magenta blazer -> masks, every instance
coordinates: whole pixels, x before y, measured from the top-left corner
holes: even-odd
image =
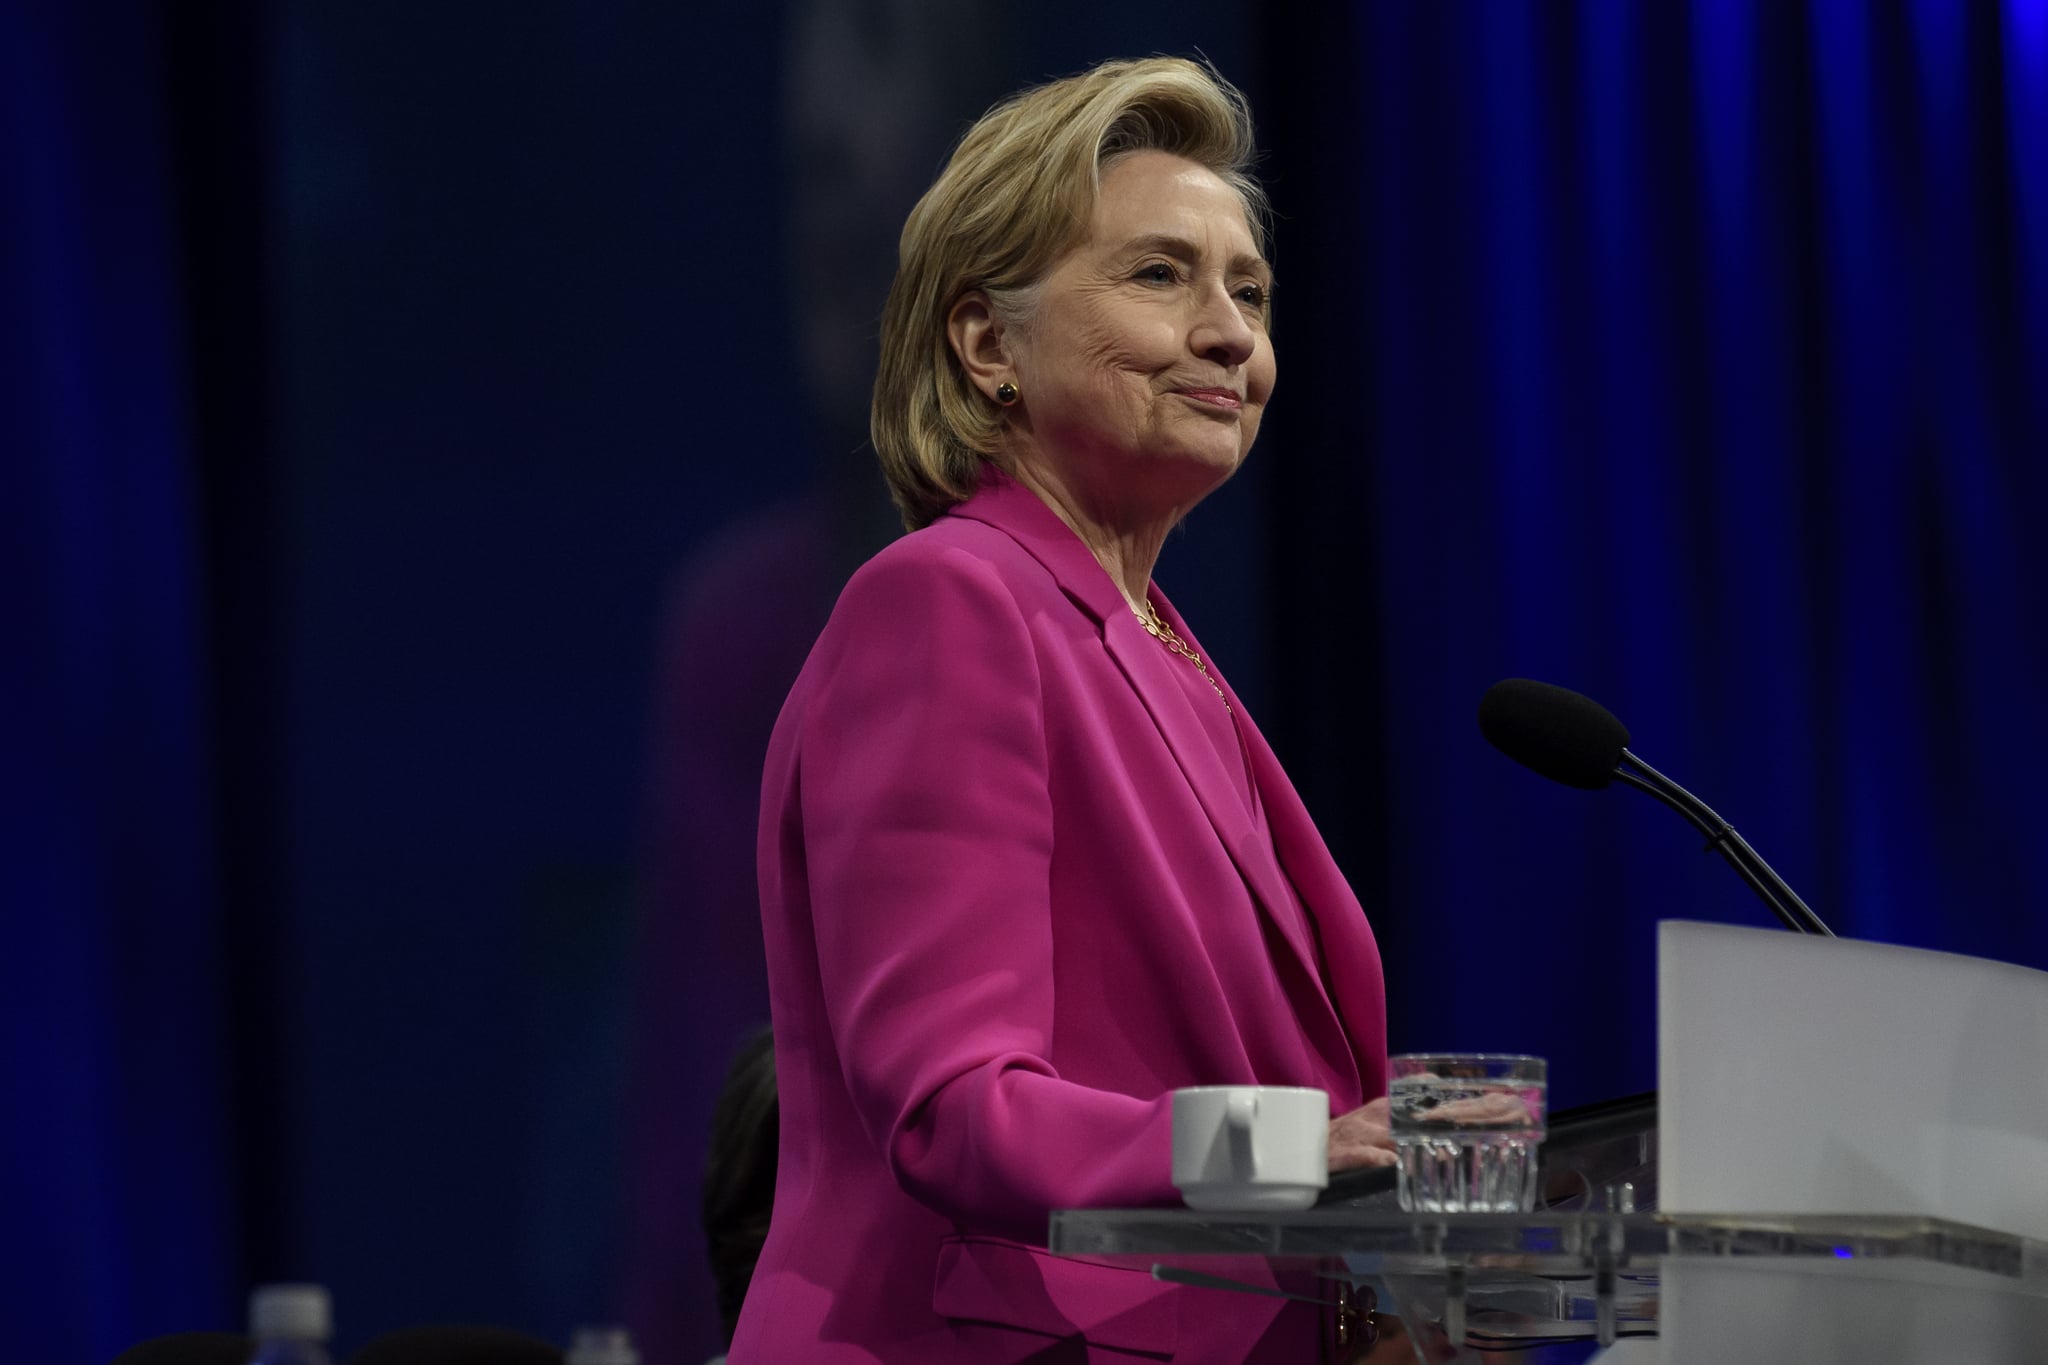
[[[1090,550],[1033,493],[994,473],[976,497],[883,551],[851,579],[791,693],[770,743],[764,781],[759,867],[781,1106],[781,1147],[773,1220],[730,1353],[734,1364],[1052,1360],[1317,1361],[1325,1316],[1312,1305],[1157,1283],[1146,1270],[1053,1257],[1045,1250],[1050,1209],[1177,1204],[1170,1180],[1170,1091],[1188,1085],[1255,1082],[1323,1087],[1338,1114],[1386,1092],[1382,965],[1368,922],[1283,771],[1234,694],[1230,696],[1271,837],[1264,836],[1205,733],[1179,670],[1193,667],[1146,633]],[[1155,595],[1164,619],[1193,641],[1171,606]]]

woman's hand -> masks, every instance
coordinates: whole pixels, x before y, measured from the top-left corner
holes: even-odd
[[[1388,1099],[1381,1097],[1330,1121],[1328,1140],[1328,1169],[1333,1172],[1363,1167],[1394,1165],[1396,1158],[1390,1128]]]

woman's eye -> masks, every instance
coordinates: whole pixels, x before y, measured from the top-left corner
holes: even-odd
[[[1267,292],[1262,285],[1253,283],[1241,286],[1237,291],[1237,298],[1243,305],[1256,310],[1263,310],[1267,302]]]
[[[1137,273],[1137,278],[1152,283],[1173,283],[1177,278],[1177,272],[1170,264],[1163,262],[1153,262],[1142,266]]]

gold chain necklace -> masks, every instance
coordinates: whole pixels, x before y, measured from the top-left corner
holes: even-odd
[[[1191,662],[1224,703],[1227,712],[1232,711],[1228,699],[1210,672],[1201,656],[1161,618],[1156,607],[1148,597],[1142,611],[1134,605],[1132,609],[1146,632],[1166,645],[1169,650]]]

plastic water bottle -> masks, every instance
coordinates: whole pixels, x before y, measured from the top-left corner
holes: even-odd
[[[331,1297],[324,1287],[311,1284],[277,1284],[257,1287],[251,1294],[249,1312],[249,1333],[255,1343],[250,1365],[331,1365],[327,1345],[332,1333]]]
[[[614,1326],[577,1328],[563,1365],[640,1365],[640,1360],[626,1329]]]

